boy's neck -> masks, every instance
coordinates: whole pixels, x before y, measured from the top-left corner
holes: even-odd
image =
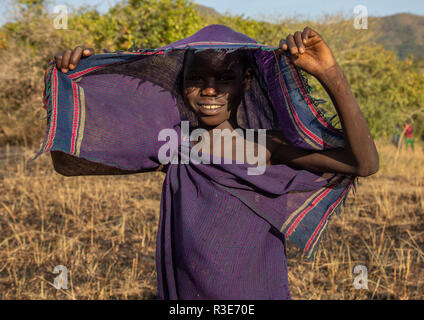
[[[213,130],[217,129],[219,130],[223,130],[227,129],[231,132],[233,131],[238,127],[236,122],[235,122],[230,119],[231,120],[226,120],[219,125],[213,127],[205,125],[201,123],[198,127],[207,130],[208,133],[211,140],[209,141],[213,141]],[[200,142],[201,138],[199,141],[194,142],[195,146],[198,142]]]

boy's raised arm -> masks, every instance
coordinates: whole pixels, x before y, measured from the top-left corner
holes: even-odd
[[[85,159],[76,157],[65,153],[60,151],[51,151],[51,156],[54,168],[59,173],[65,176],[99,175],[112,175],[131,174],[152,171],[159,171],[166,172],[166,166],[162,165],[156,168],[148,170],[125,170],[89,161]]]
[[[358,105],[341,68],[337,63],[330,49],[320,35],[307,26],[302,32],[298,31],[293,35],[289,35],[286,39],[281,39],[279,51],[287,54],[295,65],[316,77],[325,88],[332,100],[341,122],[345,139],[345,147],[343,148],[315,152],[299,150],[290,146],[279,148],[276,157],[277,161],[285,162],[302,168],[324,172],[334,172],[362,176],[368,176],[377,172],[379,167],[379,157],[371,134],[366,121]]]

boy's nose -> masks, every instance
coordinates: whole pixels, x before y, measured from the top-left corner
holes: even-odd
[[[201,95],[210,96],[216,96],[217,94],[217,93],[216,89],[210,86],[207,87],[202,89],[201,94]]]

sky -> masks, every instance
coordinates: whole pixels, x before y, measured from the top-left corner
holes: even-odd
[[[347,15],[353,15],[353,8],[358,5],[366,5],[368,12],[368,16],[383,16],[406,12],[420,15],[424,15],[424,0],[342,0],[257,0],[195,0],[197,3],[211,7],[221,13],[243,14],[252,18],[263,18],[264,16],[276,18],[282,18],[296,16],[313,19],[320,17],[323,13],[343,13]],[[105,12],[112,5],[121,0],[50,0],[54,4],[62,4],[71,3],[74,7],[92,5],[96,6],[100,12]],[[0,6],[0,25],[9,20],[9,13],[2,4]],[[0,4],[12,2],[10,0],[0,0]]]
[[[406,12],[424,15],[424,0],[355,0],[357,1],[346,0],[274,0],[198,0],[197,3],[209,6],[215,8],[218,12],[223,13],[226,11],[237,14],[244,14],[253,18],[270,15],[277,17],[288,17],[300,15],[304,17],[313,19],[318,17],[325,13],[337,13],[342,12],[346,14],[353,14],[353,8],[358,5],[364,5],[367,7],[369,16],[384,16],[402,12]]]

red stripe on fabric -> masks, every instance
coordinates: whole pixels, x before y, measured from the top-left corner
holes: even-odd
[[[344,191],[340,197],[335,201],[333,205],[329,207],[329,208],[321,220],[320,223],[310,238],[305,247],[304,251],[305,253],[308,249],[311,242],[322,225],[328,215],[332,210],[341,200],[349,188],[349,185]]]
[[[324,144],[324,141],[318,137],[316,136],[305,127],[300,121],[296,112],[295,111],[291,102],[289,94],[286,88],[286,87],[282,73],[281,71],[280,73],[280,77],[283,85],[283,89],[287,97],[287,99],[289,103],[289,105],[292,111],[292,113],[298,125],[303,131],[303,132],[313,140],[320,146]]]
[[[316,110],[315,106],[313,105],[305,91],[301,83],[298,75],[296,69],[295,71],[294,66],[289,64],[289,68],[291,69],[298,86],[301,90],[304,97],[307,102],[310,109],[321,123],[330,130],[336,133],[340,133],[332,127],[326,122],[324,120]]]
[[[71,151],[70,149],[71,154],[75,154],[75,149],[77,134],[77,130],[79,117],[80,107],[79,109],[77,86],[76,82],[72,81],[73,99],[74,110],[73,123],[72,129],[71,146]]]
[[[142,51],[136,52],[138,51],[124,53],[130,55],[136,54],[141,55],[149,55],[160,54],[164,54],[166,50],[156,51],[153,49],[146,49],[150,51]]]
[[[161,54],[162,54],[166,51],[162,50],[160,51],[154,52],[156,51],[148,52],[134,52],[134,53],[146,55]]]
[[[94,70],[102,68],[108,66],[106,65],[102,66],[97,66],[89,68],[79,72],[73,74],[68,76],[71,79],[73,79],[83,75]]]
[[[57,74],[57,70],[58,69],[54,68],[53,73],[53,81],[52,86],[53,84],[53,90],[52,95],[53,93],[52,100],[52,116],[50,126],[50,135],[48,143],[45,149],[46,151],[50,150],[53,140],[53,139],[55,135],[57,118],[57,99],[58,85]]]
[[[272,46],[267,46],[256,43],[242,43],[224,42],[193,42],[187,44],[176,46],[176,48],[185,47],[185,46],[204,45],[242,45],[257,46],[266,47],[270,47]]]
[[[288,229],[287,236],[288,236],[291,234],[293,230],[297,225],[303,218],[306,214],[308,212],[312,209],[313,209],[315,205],[321,201],[330,191],[330,189],[326,189],[318,198],[315,199],[309,207],[302,211],[293,223],[289,230]]]

